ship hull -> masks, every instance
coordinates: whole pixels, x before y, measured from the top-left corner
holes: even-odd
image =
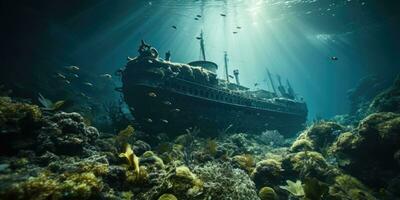
[[[123,89],[124,96],[125,100],[130,107],[136,120],[138,121],[142,129],[148,132],[155,133],[163,132],[172,135],[178,135],[184,133],[186,129],[198,127],[204,135],[216,135],[220,133],[229,132],[261,133],[266,130],[277,130],[282,134],[286,136],[292,136],[302,129],[305,122],[306,117],[302,115],[296,115],[288,113],[260,109],[252,107],[207,99],[200,96],[196,96],[175,91],[161,85],[139,84],[127,84]]]

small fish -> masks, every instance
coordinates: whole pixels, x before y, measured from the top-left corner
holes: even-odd
[[[226,17],[226,14],[221,13],[220,16],[225,17]]]
[[[200,19],[196,17],[196,18],[193,19],[198,20]]]
[[[196,15],[197,18],[201,18],[203,16],[200,15]]]
[[[66,75],[65,77],[64,75],[60,73],[56,73],[55,77],[56,75],[56,78],[65,79],[66,79]]]
[[[181,110],[177,108],[170,111],[174,112],[180,112]]]
[[[332,58],[331,56],[331,60],[336,61],[338,60],[338,57],[333,56]]]
[[[196,37],[197,40],[200,40],[202,38],[200,37]]]
[[[149,92],[148,95],[149,96],[154,98],[157,97],[157,94],[153,92]]]
[[[153,61],[152,60],[148,60],[148,63],[153,63]]]
[[[64,68],[68,69],[66,70],[73,71],[78,71],[81,69],[77,66],[68,66]]]
[[[70,81],[66,80],[63,81],[63,82],[68,85],[70,84]]]
[[[93,84],[89,82],[84,82],[83,84],[90,87],[93,87]]]
[[[241,29],[241,26],[238,26],[235,28],[240,29]]]
[[[112,79],[112,75],[105,73],[107,74],[101,74],[100,77],[108,79]]]
[[[92,97],[87,96],[85,93],[81,92],[80,95],[85,98],[90,99]]]
[[[259,85],[258,83],[254,83],[254,85],[255,87]]]
[[[73,76],[71,77],[78,78],[79,78],[79,75],[77,74],[73,74],[75,73],[71,74]]]
[[[162,103],[169,106],[173,104],[169,101],[165,101]]]
[[[234,31],[233,34],[237,34],[239,32]]]
[[[161,119],[162,122],[166,124],[168,123],[168,121],[164,119]]]
[[[178,28],[174,25],[170,27],[172,27],[172,28],[176,30]]]
[[[148,118],[145,120],[150,123],[153,122],[152,119]]]

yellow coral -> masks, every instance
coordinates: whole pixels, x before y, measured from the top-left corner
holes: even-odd
[[[131,147],[132,146],[128,144],[127,146],[126,144],[126,148],[125,152],[120,154],[119,157],[123,158],[123,157],[127,159],[129,166],[134,168],[135,173],[138,175],[140,173],[139,168],[139,159],[134,153]]]

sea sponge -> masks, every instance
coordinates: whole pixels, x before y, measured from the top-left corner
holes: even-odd
[[[273,188],[269,187],[263,187],[260,189],[258,194],[261,200],[276,200],[278,199],[277,195],[274,190]]]
[[[161,195],[158,199],[159,200],[179,200],[172,194],[165,194]]]

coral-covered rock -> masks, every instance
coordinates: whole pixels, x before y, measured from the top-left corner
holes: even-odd
[[[334,178],[334,184],[330,187],[329,191],[329,195],[334,199],[339,199],[370,200],[376,200],[376,199],[371,193],[369,189],[365,186],[358,180],[355,178],[348,175],[340,175]]]
[[[310,140],[306,139],[297,139],[292,145],[290,148],[290,151],[293,152],[308,151],[312,151],[314,148],[313,144]]]
[[[313,150],[318,152],[325,153],[327,147],[329,147],[335,140],[344,130],[342,126],[333,122],[328,122],[322,121],[313,125],[301,134],[293,144],[291,148],[292,151],[305,150],[309,150],[313,149]]]
[[[400,149],[400,114],[390,113],[376,113],[367,117],[361,121],[357,129],[352,133],[348,133],[342,134],[330,148],[333,153],[343,165],[341,167],[351,174],[362,180],[368,185],[376,187],[384,187],[387,181],[400,173],[399,166],[396,159],[396,154]]]
[[[257,163],[255,168],[251,174],[251,177],[254,182],[258,188],[262,187],[263,186],[272,186],[278,184],[281,180],[282,170],[281,163],[275,160],[271,159],[266,159],[268,160],[263,160]]]
[[[5,97],[0,97],[0,155],[15,155],[17,152],[17,150],[26,149],[32,148],[35,144],[35,139],[36,135],[35,131],[41,127],[42,114],[38,106],[33,105],[25,103],[15,102],[11,98]]]
[[[314,177],[323,180],[331,176],[336,172],[332,168],[326,161],[324,157],[320,153],[313,151],[303,151],[301,152],[293,153],[286,156],[282,162],[282,167],[284,170],[284,175],[287,177],[298,177],[302,178],[309,177]]]
[[[375,112],[393,112],[400,113],[400,75],[398,75],[392,86],[390,88],[376,96],[372,102],[369,107],[369,111],[370,113]]]
[[[244,171],[240,169],[234,168],[227,163],[209,162],[202,166],[196,166],[194,170],[193,170],[196,174],[204,183],[202,194],[200,195],[198,199],[229,199],[252,200],[259,200],[255,186],[248,175]]]
[[[141,140],[137,140],[133,143],[132,147],[133,145],[133,151],[139,156],[146,152],[146,151],[150,151],[151,150],[151,146],[147,143]]]
[[[48,151],[59,154],[74,155],[78,155],[82,154],[85,148],[90,148],[99,135],[99,133],[96,128],[89,126],[85,124],[82,116],[77,113],[66,113],[62,112],[50,117],[46,120],[47,124],[41,128],[40,132],[37,138],[38,145],[37,147],[39,152],[43,152]]]

